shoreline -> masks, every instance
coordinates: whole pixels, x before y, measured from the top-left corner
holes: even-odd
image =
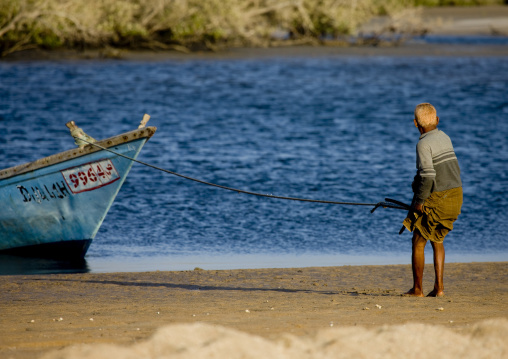
[[[263,48],[250,47],[246,48],[231,48],[215,52],[196,52],[184,53],[173,50],[161,51],[117,49],[113,48],[81,51],[77,50],[27,50],[20,52],[16,52],[0,59],[0,63],[43,61],[84,61],[91,60],[160,61],[222,60],[309,57],[342,56],[400,56],[409,57],[432,56],[508,56],[508,45],[476,44],[446,44],[424,43],[420,41],[410,40],[398,46],[392,46],[387,44],[376,46],[340,46],[341,44],[330,41],[318,46],[308,45],[285,45]],[[508,5],[496,5],[492,6],[446,7],[423,8],[421,12],[421,21],[428,29],[427,35],[434,36],[452,36],[460,38],[490,36],[502,39],[508,37]],[[366,34],[375,33],[387,25],[387,17],[379,17],[373,19],[361,28],[361,32]]]
[[[498,44],[452,44],[420,43],[413,41],[401,45],[393,46],[348,46],[348,47],[328,45],[315,46],[307,45],[286,46],[263,48],[232,48],[217,52],[203,52],[183,53],[174,51],[116,50],[110,53],[104,50],[87,50],[82,52],[75,50],[57,50],[53,51],[31,50],[12,54],[0,60],[0,63],[25,63],[45,61],[69,62],[94,61],[160,62],[173,61],[181,62],[186,61],[263,60],[278,59],[351,57],[406,57],[410,58],[425,57],[508,57],[508,45]]]
[[[417,298],[400,296],[411,286],[411,265],[385,265],[260,269],[164,271],[129,273],[94,273],[0,276],[0,309],[2,313],[0,333],[0,356],[8,358],[30,358],[46,354],[56,357],[60,350],[71,345],[107,343],[118,345],[122,349],[137,343],[144,343],[162,327],[169,325],[210,325],[219,332],[225,328],[274,342],[287,335],[308,339],[331,324],[336,328],[362,327],[367,329],[414,324],[445,327],[455,333],[463,334],[480,322],[491,319],[508,318],[508,306],[506,302],[508,261],[484,263],[450,263],[445,265],[445,298]],[[424,290],[430,291],[433,284],[433,265],[426,265],[424,277]]]
[[[408,252],[348,255],[349,254],[314,254],[310,253],[290,254],[277,254],[267,253],[245,254],[232,253],[214,254],[203,253],[187,254],[170,254],[162,256],[153,256],[130,257],[126,256],[106,257],[94,257],[87,256],[84,260],[76,261],[23,257],[8,255],[0,255],[0,276],[9,275],[34,275],[84,273],[93,273],[97,274],[165,271],[188,271],[197,268],[205,270],[234,270],[267,269],[302,268],[317,267],[333,267],[375,265],[407,265],[411,264],[410,248]],[[508,257],[508,253],[473,254],[447,253],[447,263],[485,263],[502,262]],[[432,265],[432,253],[429,248],[426,252],[426,265]]]

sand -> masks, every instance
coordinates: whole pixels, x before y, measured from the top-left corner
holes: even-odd
[[[0,276],[0,358],[7,358],[98,358],[109,351],[114,358],[147,358],[168,356],[180,358],[295,357],[309,358],[332,357],[400,357],[408,355],[408,345],[415,345],[423,353],[445,357],[472,357],[499,358],[508,356],[508,303],[508,262],[446,264],[445,275],[446,296],[441,298],[418,298],[401,296],[411,285],[411,269],[408,265],[320,267],[279,269],[203,270],[165,272],[60,274],[24,276]],[[433,265],[426,265],[424,287],[428,292],[433,288]]]

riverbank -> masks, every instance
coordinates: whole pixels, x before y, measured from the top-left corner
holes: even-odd
[[[280,350],[288,356],[304,344],[317,350],[324,340],[344,341],[347,337],[376,343],[390,333],[388,350],[406,355],[408,327],[415,325],[426,333],[422,338],[436,337],[446,355],[454,346],[481,345],[476,349],[469,347],[469,357],[480,354],[479,350],[508,350],[502,339],[508,334],[507,278],[508,262],[488,263],[447,263],[445,275],[446,296],[442,298],[416,298],[400,296],[411,286],[411,269],[408,265],[323,267],[305,268],[229,270],[201,270],[170,272],[36,275],[32,276],[0,276],[0,356],[4,358],[32,358],[47,354],[49,358],[70,357],[72,351],[75,358],[94,357],[100,352],[109,355],[99,344],[115,344],[113,356],[127,358],[122,352],[136,354],[128,347],[134,345],[140,350],[171,352],[171,345],[161,346],[161,341],[169,343],[180,334],[186,339],[179,338],[181,350],[196,357],[210,357],[205,342],[213,336],[224,354],[236,348],[232,342],[244,340],[243,351],[250,352],[250,357],[259,357],[259,350],[275,353]],[[433,280],[432,265],[426,265],[424,286],[427,291],[431,291]],[[354,356],[367,348],[360,344],[343,349],[345,355]],[[88,343],[86,348],[60,350],[66,347]],[[498,320],[475,327],[478,323],[492,319]],[[489,341],[489,349],[480,347]],[[410,340],[418,344],[415,334]],[[157,331],[159,336],[149,340]],[[371,354],[378,349],[371,347]],[[427,348],[430,354],[437,353]],[[137,357],[152,357],[144,354]]]
[[[233,59],[283,57],[367,56],[403,56],[410,57],[433,56],[508,56],[508,46],[492,44],[487,41],[482,41],[481,36],[493,36],[500,39],[508,38],[508,6],[482,6],[480,7],[448,7],[426,8],[421,11],[420,18],[421,26],[427,28],[426,36],[480,37],[474,44],[462,43],[452,44],[446,43],[426,42],[425,37],[414,40],[408,40],[398,44],[387,42],[378,44],[374,46],[346,46],[333,41],[328,41],[321,44],[315,43],[311,44],[303,42],[297,45],[281,42],[275,47],[234,47],[217,51],[204,51],[184,52],[173,50],[141,50],[136,51],[125,49],[108,48],[95,50],[55,50],[51,51],[36,49],[15,52],[4,57],[1,61],[78,60],[101,59],[119,59],[135,61],[149,61],[217,59]],[[360,31],[366,34],[379,33],[389,24],[390,19],[386,17],[378,17],[365,24]]]
[[[424,44],[412,43],[399,46],[381,47],[344,47],[322,46],[299,46],[268,48],[236,48],[214,53],[207,53],[199,52],[188,54],[184,54],[176,52],[124,51],[115,52],[116,59],[128,61],[150,62],[167,61],[226,60],[284,58],[335,57],[373,57],[377,56],[412,57],[438,56],[443,57],[503,57],[508,56],[508,46],[492,45],[460,45],[438,44]],[[4,60],[11,61],[68,61],[102,59],[111,61],[111,58],[102,51],[97,50],[82,52],[70,51],[56,51],[48,52],[36,51],[14,54]]]

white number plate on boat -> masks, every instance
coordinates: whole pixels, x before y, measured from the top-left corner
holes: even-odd
[[[77,193],[94,190],[107,185],[121,178],[120,176],[110,160],[106,159],[100,161],[86,164],[61,171],[62,174],[67,184],[73,193]]]

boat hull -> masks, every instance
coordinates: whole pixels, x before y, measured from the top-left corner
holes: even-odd
[[[31,166],[40,168],[26,170],[22,173],[0,180],[0,203],[3,207],[0,214],[0,253],[11,253],[33,256],[63,258],[83,258],[91,244],[133,164],[130,160],[107,151],[91,147],[87,150],[78,151],[72,156],[59,156],[64,160],[50,161],[51,165]],[[132,140],[124,135],[124,141],[109,141],[111,150],[131,158],[136,158],[148,137],[133,136]],[[109,143],[105,139],[103,145]]]
[[[7,249],[0,251],[1,254],[29,257],[42,258],[49,258],[71,260],[81,260],[85,255],[92,242],[92,238],[87,240],[64,240],[53,242],[18,247]]]

